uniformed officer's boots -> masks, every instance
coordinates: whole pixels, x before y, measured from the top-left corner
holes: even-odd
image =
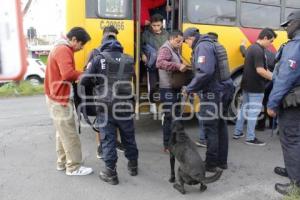
[[[128,171],[131,176],[136,176],[138,173],[138,164],[137,160],[132,160],[128,162]]]
[[[117,185],[119,182],[117,174],[116,169],[113,170],[107,167],[102,171],[100,172],[99,177],[102,180],[112,185]]]

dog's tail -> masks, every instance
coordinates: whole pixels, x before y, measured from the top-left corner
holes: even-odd
[[[205,177],[203,181],[202,182],[206,184],[214,182],[218,180],[221,176],[223,172],[221,169],[218,169],[218,170],[214,175],[209,177]]]

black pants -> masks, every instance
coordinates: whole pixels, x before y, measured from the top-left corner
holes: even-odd
[[[223,118],[224,114],[227,110],[226,102],[222,102],[220,94],[204,93],[206,94],[200,94],[200,99],[201,103],[200,110],[200,118],[203,122],[203,131],[205,132],[207,140],[206,165],[210,167],[215,167],[220,165],[227,164],[228,152],[228,131],[227,122]]]
[[[135,138],[135,130],[133,118],[129,117],[131,113],[122,113],[118,114],[119,119],[114,117],[110,114],[99,113],[97,116],[97,124],[101,134],[101,140],[103,155],[103,159],[107,168],[115,169],[118,158],[116,148],[116,132],[118,127],[120,133],[121,141],[125,148],[125,157],[129,160],[138,160],[138,151]]]
[[[287,108],[289,109],[280,110],[279,117],[280,142],[281,142],[282,147],[285,166],[287,170],[290,179],[294,182],[299,186],[300,186],[300,107],[296,107],[298,108]]]
[[[264,110],[262,111],[258,117],[257,123],[256,127],[259,128],[264,129],[266,125],[266,119],[268,118],[269,120],[269,128],[274,128],[276,127],[272,127],[273,118],[269,116],[268,117],[267,111],[267,104],[269,97],[270,94],[272,90],[273,86],[272,82],[268,82],[265,89],[263,103]]]
[[[178,104],[177,106],[174,104],[180,102],[180,89],[170,89],[160,88],[160,95],[161,103],[163,103],[163,107],[162,105],[164,117],[163,118],[163,144],[165,148],[167,148],[169,143],[169,141],[171,134],[171,127],[172,121],[175,117],[179,117],[180,113],[180,107]],[[175,111],[172,113],[173,109]]]
[[[148,90],[149,100],[151,103],[155,103],[155,97],[154,99],[155,93],[156,91],[157,93],[157,84],[159,80],[158,71],[156,70],[154,71],[147,71],[147,86]]]

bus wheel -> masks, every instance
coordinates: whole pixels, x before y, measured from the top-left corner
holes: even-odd
[[[237,76],[233,79],[233,80],[235,88],[235,91],[232,102],[231,102],[228,113],[230,119],[228,120],[234,123],[235,122],[237,118],[237,114],[242,102],[242,93],[241,86],[240,86],[242,78],[242,74],[241,74]]]

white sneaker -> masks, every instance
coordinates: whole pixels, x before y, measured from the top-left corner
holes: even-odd
[[[66,175],[73,176],[79,176],[88,175],[92,173],[93,171],[93,169],[88,167],[85,167],[81,166],[80,168],[72,172],[70,172],[66,171]]]
[[[150,103],[150,113],[157,114],[157,107],[155,103]]]

